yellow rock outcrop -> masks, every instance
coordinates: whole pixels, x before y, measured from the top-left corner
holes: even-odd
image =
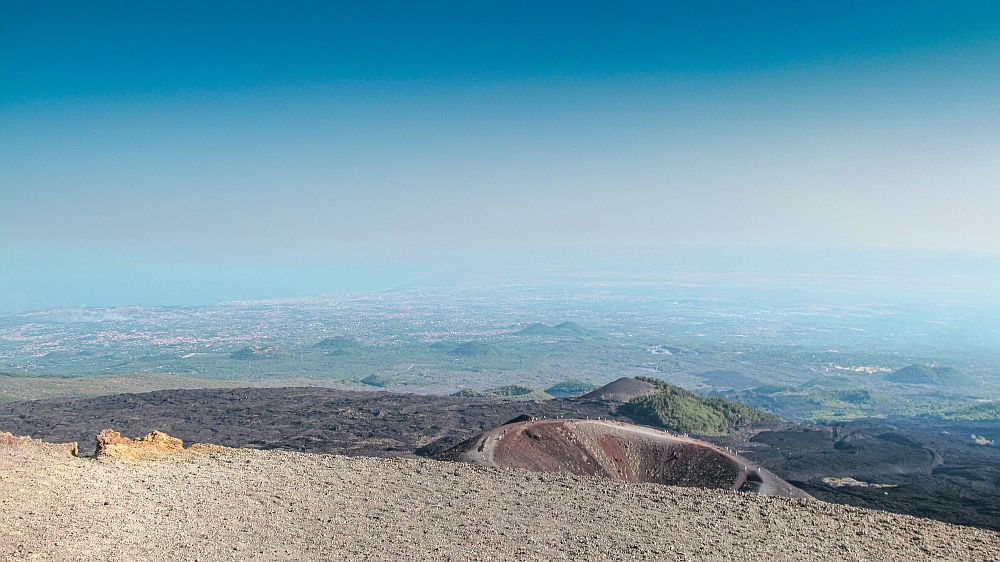
[[[184,451],[183,442],[160,431],[154,431],[141,438],[133,439],[122,437],[120,433],[110,429],[106,429],[97,434],[94,458],[102,459],[139,460],[154,459]]]

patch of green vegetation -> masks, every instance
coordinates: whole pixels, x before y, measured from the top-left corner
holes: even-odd
[[[508,385],[484,390],[481,391],[469,388],[462,389],[452,394],[452,396],[471,397],[490,397],[509,398],[521,400],[547,400],[553,398],[542,390],[519,385]]]
[[[876,394],[869,390],[861,389],[855,389],[851,390],[833,391],[832,394],[838,400],[852,404],[869,404],[877,400]]]
[[[822,388],[842,389],[850,387],[856,386],[856,382],[848,377],[840,375],[824,375],[809,380],[800,385],[801,389]]]
[[[622,406],[620,412],[641,423],[678,432],[706,434],[722,434],[730,430],[754,423],[779,421],[778,417],[760,410],[722,398],[701,398],[686,390],[651,377],[637,377],[637,379],[657,386],[656,393],[634,399]]]
[[[831,405],[837,403],[843,403],[857,405],[870,405],[880,400],[881,396],[876,392],[865,389],[853,388],[855,389],[837,390],[826,390],[815,393],[811,396],[816,403],[827,405]]]
[[[487,390],[486,393],[493,396],[508,397],[526,395],[536,391],[536,389],[519,385],[510,385],[506,386],[502,386]]]
[[[937,417],[953,420],[980,421],[987,421],[1000,420],[1000,402],[995,401],[966,405],[948,410],[942,411]]]
[[[595,389],[597,385],[575,379],[568,379],[546,389],[545,392],[550,395],[556,397],[570,397],[580,395]]]
[[[752,389],[753,392],[765,395],[772,395],[791,390],[793,387],[789,385],[771,384],[765,384]]]

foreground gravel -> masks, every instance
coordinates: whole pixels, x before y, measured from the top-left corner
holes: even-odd
[[[793,500],[721,491],[633,484],[594,478],[554,475],[426,460],[380,459],[254,450],[208,448],[154,461],[125,462],[70,458],[0,458],[0,560],[387,560],[552,560],[556,559],[707,560],[995,560],[1000,553],[1000,533],[808,500]]]

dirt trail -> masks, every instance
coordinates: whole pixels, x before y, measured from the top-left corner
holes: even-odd
[[[154,461],[98,461],[76,458],[0,456],[0,560],[312,560],[409,559],[554,560],[558,559],[703,560],[992,560],[1000,550],[1000,534],[897,515],[823,503],[720,491],[620,482],[601,478],[546,474],[427,460],[362,458],[270,451],[205,448]]]

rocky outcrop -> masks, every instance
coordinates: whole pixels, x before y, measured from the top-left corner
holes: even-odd
[[[63,443],[50,443],[25,436],[18,436],[5,432],[0,432],[0,456],[8,459],[29,457],[47,457],[62,458],[78,455],[78,446],[77,442]]]
[[[141,460],[159,458],[173,454],[184,450],[183,443],[180,439],[174,438],[160,431],[153,431],[141,438],[131,439],[124,437],[119,433],[109,428],[101,431],[96,437],[96,448],[94,457],[100,459]]]

